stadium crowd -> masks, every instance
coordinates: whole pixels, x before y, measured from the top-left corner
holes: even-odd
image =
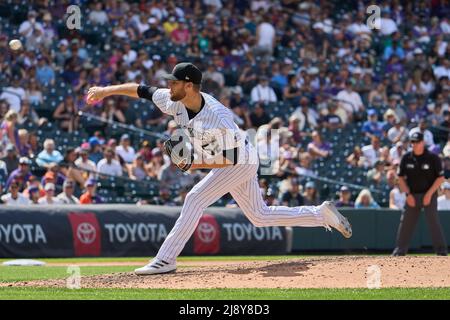
[[[148,102],[142,106],[125,97],[111,97],[92,106],[85,105],[84,98],[88,87],[133,82],[165,87],[162,75],[169,72],[179,61],[191,61],[204,70],[202,90],[215,96],[234,112],[236,122],[242,130],[256,129],[258,150],[262,165],[270,162],[270,173],[260,175],[261,190],[267,203],[293,206],[318,204],[326,198],[335,199],[338,206],[362,208],[388,207],[403,209],[406,196],[399,190],[396,173],[400,158],[409,147],[408,134],[415,131],[423,132],[428,149],[441,156],[446,177],[450,178],[450,81],[450,9],[448,1],[379,1],[381,18],[370,26],[366,12],[369,1],[230,0],[176,1],[79,1],[82,15],[82,30],[68,30],[66,10],[71,0],[9,1],[0,8],[0,118],[0,185],[3,204],[99,203],[114,201],[101,196],[98,183],[102,178],[114,176],[129,182],[152,181],[158,185],[158,193],[150,197],[128,197],[126,202],[180,205],[192,185],[205,174],[201,171],[186,175],[176,168],[163,153],[160,139],[143,137],[139,139],[132,133],[143,130],[170,134],[177,127],[173,121]],[[56,144],[57,136],[43,137],[44,128],[56,129],[59,134],[72,137],[85,135],[79,144]],[[128,132],[113,131],[116,126],[87,120],[79,111],[94,115],[102,120],[132,126]],[[440,209],[450,209],[450,184],[444,184],[439,201]],[[14,52],[8,48],[8,41],[20,37],[25,48]],[[228,196],[219,205],[236,206]],[[270,129],[276,129],[279,134],[272,137]],[[355,179],[347,180],[353,170]]]

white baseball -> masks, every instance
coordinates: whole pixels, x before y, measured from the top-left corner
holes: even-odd
[[[11,48],[13,50],[19,50],[22,46],[22,45],[21,41],[17,39],[14,39],[9,42],[10,49]]]

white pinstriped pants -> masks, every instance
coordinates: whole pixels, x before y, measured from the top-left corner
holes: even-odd
[[[214,203],[227,193],[230,193],[246,216],[256,227],[277,226],[294,226],[311,227],[324,226],[323,219],[318,206],[303,206],[297,207],[275,206],[266,206],[261,193],[257,177],[258,163],[254,164],[240,164],[218,169],[212,169],[187,195],[180,216],[158,252],[157,258],[173,264],[194,231],[205,209]]]

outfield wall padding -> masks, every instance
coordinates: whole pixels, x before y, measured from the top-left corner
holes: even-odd
[[[154,256],[173,226],[181,211],[181,207],[154,206],[110,205],[60,206],[1,206],[0,211],[0,257],[23,258],[41,257],[114,256]],[[286,227],[275,227],[255,228],[238,209],[218,208],[212,207],[206,210],[197,227],[182,253],[184,255],[270,255],[285,254],[289,246]]]
[[[360,210],[356,209],[341,209],[340,212],[348,218],[352,225],[353,235],[350,239],[346,239],[337,232],[324,232],[324,228],[294,228],[293,233],[293,245],[292,250],[296,252],[337,250],[342,251],[387,250],[392,250],[395,246],[396,237],[402,211],[385,209]],[[410,244],[410,249],[415,250],[427,249],[431,247],[432,243],[426,222],[424,213],[422,213]],[[439,215],[444,232],[447,240],[447,244],[450,244],[450,211],[439,211]]]

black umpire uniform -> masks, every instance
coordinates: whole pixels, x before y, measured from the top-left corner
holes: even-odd
[[[399,182],[401,190],[407,193],[410,203],[414,198],[415,206],[410,206],[407,201],[404,212],[402,214],[398,230],[396,247],[393,253],[394,256],[399,256],[406,255],[411,238],[420,215],[421,209],[424,208],[426,218],[430,231],[435,252],[439,255],[447,255],[447,246],[437,212],[437,190],[444,179],[444,174],[440,158],[436,155],[428,151],[423,140],[423,134],[419,132],[413,132],[410,136],[410,140],[413,146],[413,150],[404,154],[401,160],[398,172]],[[426,195],[431,199],[428,205],[424,205],[424,199]]]

